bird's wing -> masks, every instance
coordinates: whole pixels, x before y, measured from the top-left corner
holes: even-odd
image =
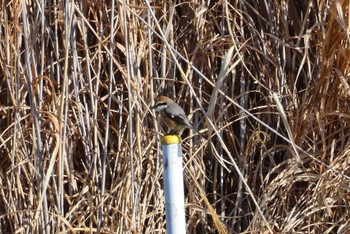
[[[168,108],[164,109],[164,113],[170,118],[178,123],[180,123],[188,126],[189,124],[190,126],[193,124],[191,124],[183,110],[178,104],[174,103],[171,107],[172,108]]]

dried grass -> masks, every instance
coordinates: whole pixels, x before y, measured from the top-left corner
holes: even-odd
[[[165,233],[165,212],[163,190],[161,154],[159,140],[162,131],[149,107],[155,96],[165,94],[175,99],[190,115],[195,124],[208,139],[202,139],[188,131],[183,134],[183,143],[185,170],[187,226],[188,233],[346,233],[350,230],[350,175],[349,160],[350,148],[349,21],[349,1],[246,1],[171,2],[156,1],[150,2],[78,1],[73,3],[58,1],[3,1],[0,7],[0,230],[5,233]]]

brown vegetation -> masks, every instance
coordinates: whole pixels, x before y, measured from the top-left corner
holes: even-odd
[[[182,134],[186,195],[187,233],[262,233],[272,231],[276,233],[350,233],[350,156],[349,48],[350,42],[349,1],[221,1],[151,1],[131,1],[126,4],[116,1],[28,1],[1,1],[0,9],[0,230],[4,233],[165,233],[165,215],[160,140],[162,130],[149,107],[156,95],[166,95],[174,99],[189,113],[193,122],[208,139],[204,139],[187,130]]]

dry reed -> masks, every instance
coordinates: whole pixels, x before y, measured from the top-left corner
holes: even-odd
[[[165,233],[165,213],[162,178],[162,160],[159,142],[162,130],[149,107],[156,95],[167,95],[177,101],[190,115],[194,123],[208,139],[202,139],[187,130],[183,133],[184,169],[185,176],[187,233],[350,233],[350,169],[349,165],[350,143],[349,29],[349,1],[316,0],[312,1],[151,1],[41,1],[2,1],[0,8],[0,185],[0,231],[7,233]]]

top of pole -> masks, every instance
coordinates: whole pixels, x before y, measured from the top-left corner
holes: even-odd
[[[178,135],[172,134],[174,135],[166,135],[161,138],[161,143],[166,145],[175,144],[180,144],[182,142],[182,138]]]

